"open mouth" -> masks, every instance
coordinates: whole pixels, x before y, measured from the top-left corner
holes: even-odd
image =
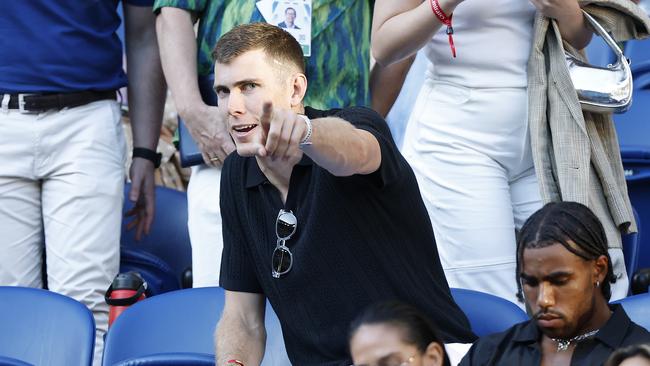
[[[252,125],[247,125],[233,126],[233,130],[236,132],[241,133],[246,133],[250,131],[256,127],[258,125],[254,124],[250,124]]]

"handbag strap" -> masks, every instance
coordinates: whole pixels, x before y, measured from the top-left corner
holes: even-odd
[[[596,32],[598,33],[614,52],[619,59],[624,57],[623,53],[617,43],[613,38],[604,28],[601,24],[596,21],[593,17],[584,10],[582,10],[584,16]]]

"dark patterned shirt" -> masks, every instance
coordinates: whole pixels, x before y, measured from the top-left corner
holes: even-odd
[[[366,0],[314,0],[312,18],[312,55],[306,59],[307,75],[309,86],[304,103],[322,109],[347,106],[365,106],[369,104],[369,69],[370,47],[370,2]],[[213,63],[211,52],[219,37],[237,25],[252,22],[265,21],[255,5],[256,1],[244,0],[156,0],[154,7],[156,11],[162,7],[168,6],[185,9],[196,13],[200,19],[198,31],[198,72],[201,77],[212,73]]]

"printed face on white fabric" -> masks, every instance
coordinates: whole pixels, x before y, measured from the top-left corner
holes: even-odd
[[[295,9],[291,8],[287,8],[285,11],[285,22],[287,26],[293,26],[296,17],[296,13]]]

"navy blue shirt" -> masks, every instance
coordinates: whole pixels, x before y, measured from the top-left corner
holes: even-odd
[[[381,167],[373,174],[336,177],[304,155],[300,163],[292,169],[287,199],[283,205],[279,192],[263,174],[254,158],[230,154],[224,163],[221,180],[221,205],[224,244],[220,281],[222,287],[231,291],[262,293],[268,298],[279,318],[289,358],[293,365],[341,366],[352,364],[348,352],[347,335],[350,322],[366,307],[375,302],[398,299],[417,307],[436,323],[445,342],[470,343],[475,339],[467,319],[453,300],[441,266],[429,217],[421,197],[414,173],[396,147],[386,123],[375,111],[359,107],[321,111],[307,107],[306,114],[311,119],[332,116],[339,117],[376,136],[381,149]],[[275,223],[280,208],[292,210],[297,219],[297,230],[286,243],[293,255],[293,268],[280,278],[272,278],[271,258],[276,245]]]
[[[3,1],[0,19],[0,93],[70,92],[86,90],[114,90],[126,85],[126,78],[122,66],[122,44],[116,32],[121,22],[117,9],[119,0],[21,0],[19,1]],[[130,4],[140,6],[151,6],[154,0],[124,0]]]

